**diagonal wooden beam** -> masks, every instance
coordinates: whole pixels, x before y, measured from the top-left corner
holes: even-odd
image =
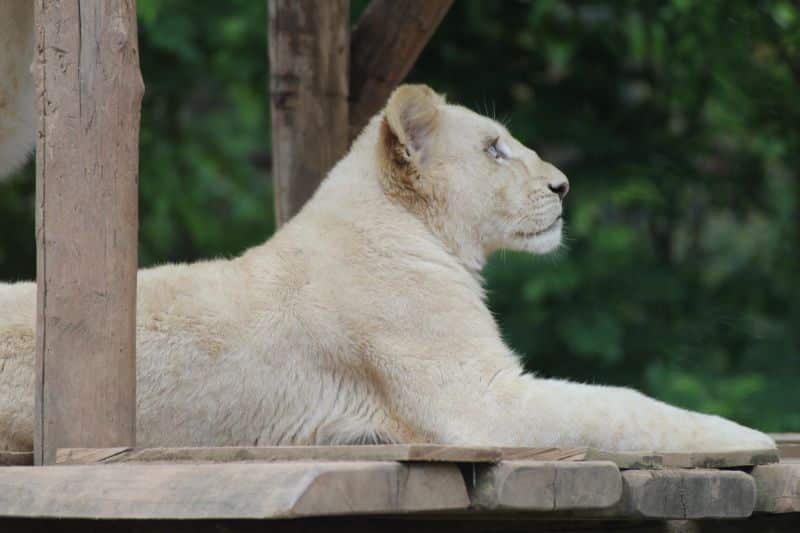
[[[451,6],[454,0],[372,0],[352,32],[351,45],[350,106],[350,138],[354,139],[372,115],[382,108],[391,92],[405,77]]]

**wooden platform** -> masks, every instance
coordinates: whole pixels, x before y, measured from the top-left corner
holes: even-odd
[[[611,454],[588,449],[571,450],[400,445],[388,446],[245,448],[66,449],[58,452],[59,465],[45,467],[7,466],[0,468],[0,527],[5,519],[176,520],[275,520],[343,516],[404,516],[411,521],[429,518],[453,520],[474,519],[492,521],[509,519],[642,521],[741,519],[765,513],[795,517],[800,531],[800,462],[776,462],[775,455],[759,450],[721,454]],[[7,463],[20,462],[20,455],[5,454]],[[735,468],[696,468],[708,464]]]
[[[681,453],[635,452],[609,452],[586,447],[562,449],[556,448],[514,448],[451,446],[424,444],[400,445],[320,446],[232,447],[184,448],[151,448],[67,449],[57,451],[57,464],[131,463],[170,462],[217,463],[251,461],[268,462],[295,461],[390,461],[413,462],[488,463],[504,461],[608,461],[623,469],[702,468],[733,468],[776,463],[780,459],[776,450],[746,450],[731,452]]]

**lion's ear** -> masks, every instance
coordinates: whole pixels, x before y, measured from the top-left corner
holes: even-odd
[[[387,104],[385,112],[386,122],[399,143],[403,145],[407,156],[411,160],[420,163],[425,159],[425,151],[432,141],[438,127],[439,117],[438,106],[444,103],[444,99],[429,87],[425,85],[401,85],[392,93]]]

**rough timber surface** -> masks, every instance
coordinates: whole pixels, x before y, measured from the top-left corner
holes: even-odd
[[[800,513],[800,461],[788,461],[773,465],[764,465],[755,467],[751,473],[756,483],[757,493],[756,512],[773,513]]]
[[[495,462],[501,459],[497,448],[484,447],[445,446],[422,444],[406,445],[306,446],[242,447],[178,448],[154,448],[130,449],[108,455],[99,461],[95,460],[86,450],[68,449],[59,451],[59,462],[63,464],[86,464],[98,462],[112,463],[117,462],[133,463],[138,462],[203,462],[222,463],[248,461],[271,462],[296,461],[390,461],[413,462]]]
[[[779,450],[780,455],[782,459],[800,459],[800,433],[777,433],[771,435],[775,440]]]
[[[33,464],[33,452],[4,451],[0,451],[0,466],[28,466]]]
[[[37,297],[34,449],[36,463],[53,463],[58,447],[129,446],[135,443],[136,390],[135,323],[138,258],[138,183],[140,107],[144,89],[139,64],[135,0],[71,1],[42,0],[35,2],[37,45],[33,66],[39,115],[36,156],[36,189]]]
[[[779,458],[776,450],[747,450],[732,452],[714,452],[689,454],[644,452],[609,452],[588,448],[544,448],[457,446],[426,444],[400,444],[396,445],[235,447],[181,448],[148,448],[119,450],[61,449],[56,462],[63,464],[88,464],[98,462],[210,462],[314,460],[333,461],[373,460],[419,462],[493,463],[505,460],[568,461],[611,461],[622,469],[703,468],[733,468],[775,463]]]
[[[461,474],[455,465],[442,464],[410,465],[393,462],[334,462],[295,462],[286,463],[131,465],[125,464],[73,466],[7,467],[0,470],[0,517],[116,519],[255,519],[368,514],[401,514],[416,512],[465,509],[469,502]]]
[[[739,471],[674,469],[657,471],[637,470],[629,470],[622,473],[623,494],[620,504],[606,513],[609,517],[620,517],[667,520],[747,518],[754,511],[756,497],[756,488],[754,480],[748,474]]]
[[[622,484],[619,470],[614,463],[605,461],[577,462],[543,461],[504,461],[498,464],[477,466],[473,476],[467,476],[472,507],[480,510],[531,511],[567,511],[609,508],[620,500],[622,493]]]

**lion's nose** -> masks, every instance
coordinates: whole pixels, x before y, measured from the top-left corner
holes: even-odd
[[[554,193],[558,195],[561,201],[566,197],[570,189],[569,182],[564,177],[563,181],[559,181],[555,183],[548,184],[548,188]]]

